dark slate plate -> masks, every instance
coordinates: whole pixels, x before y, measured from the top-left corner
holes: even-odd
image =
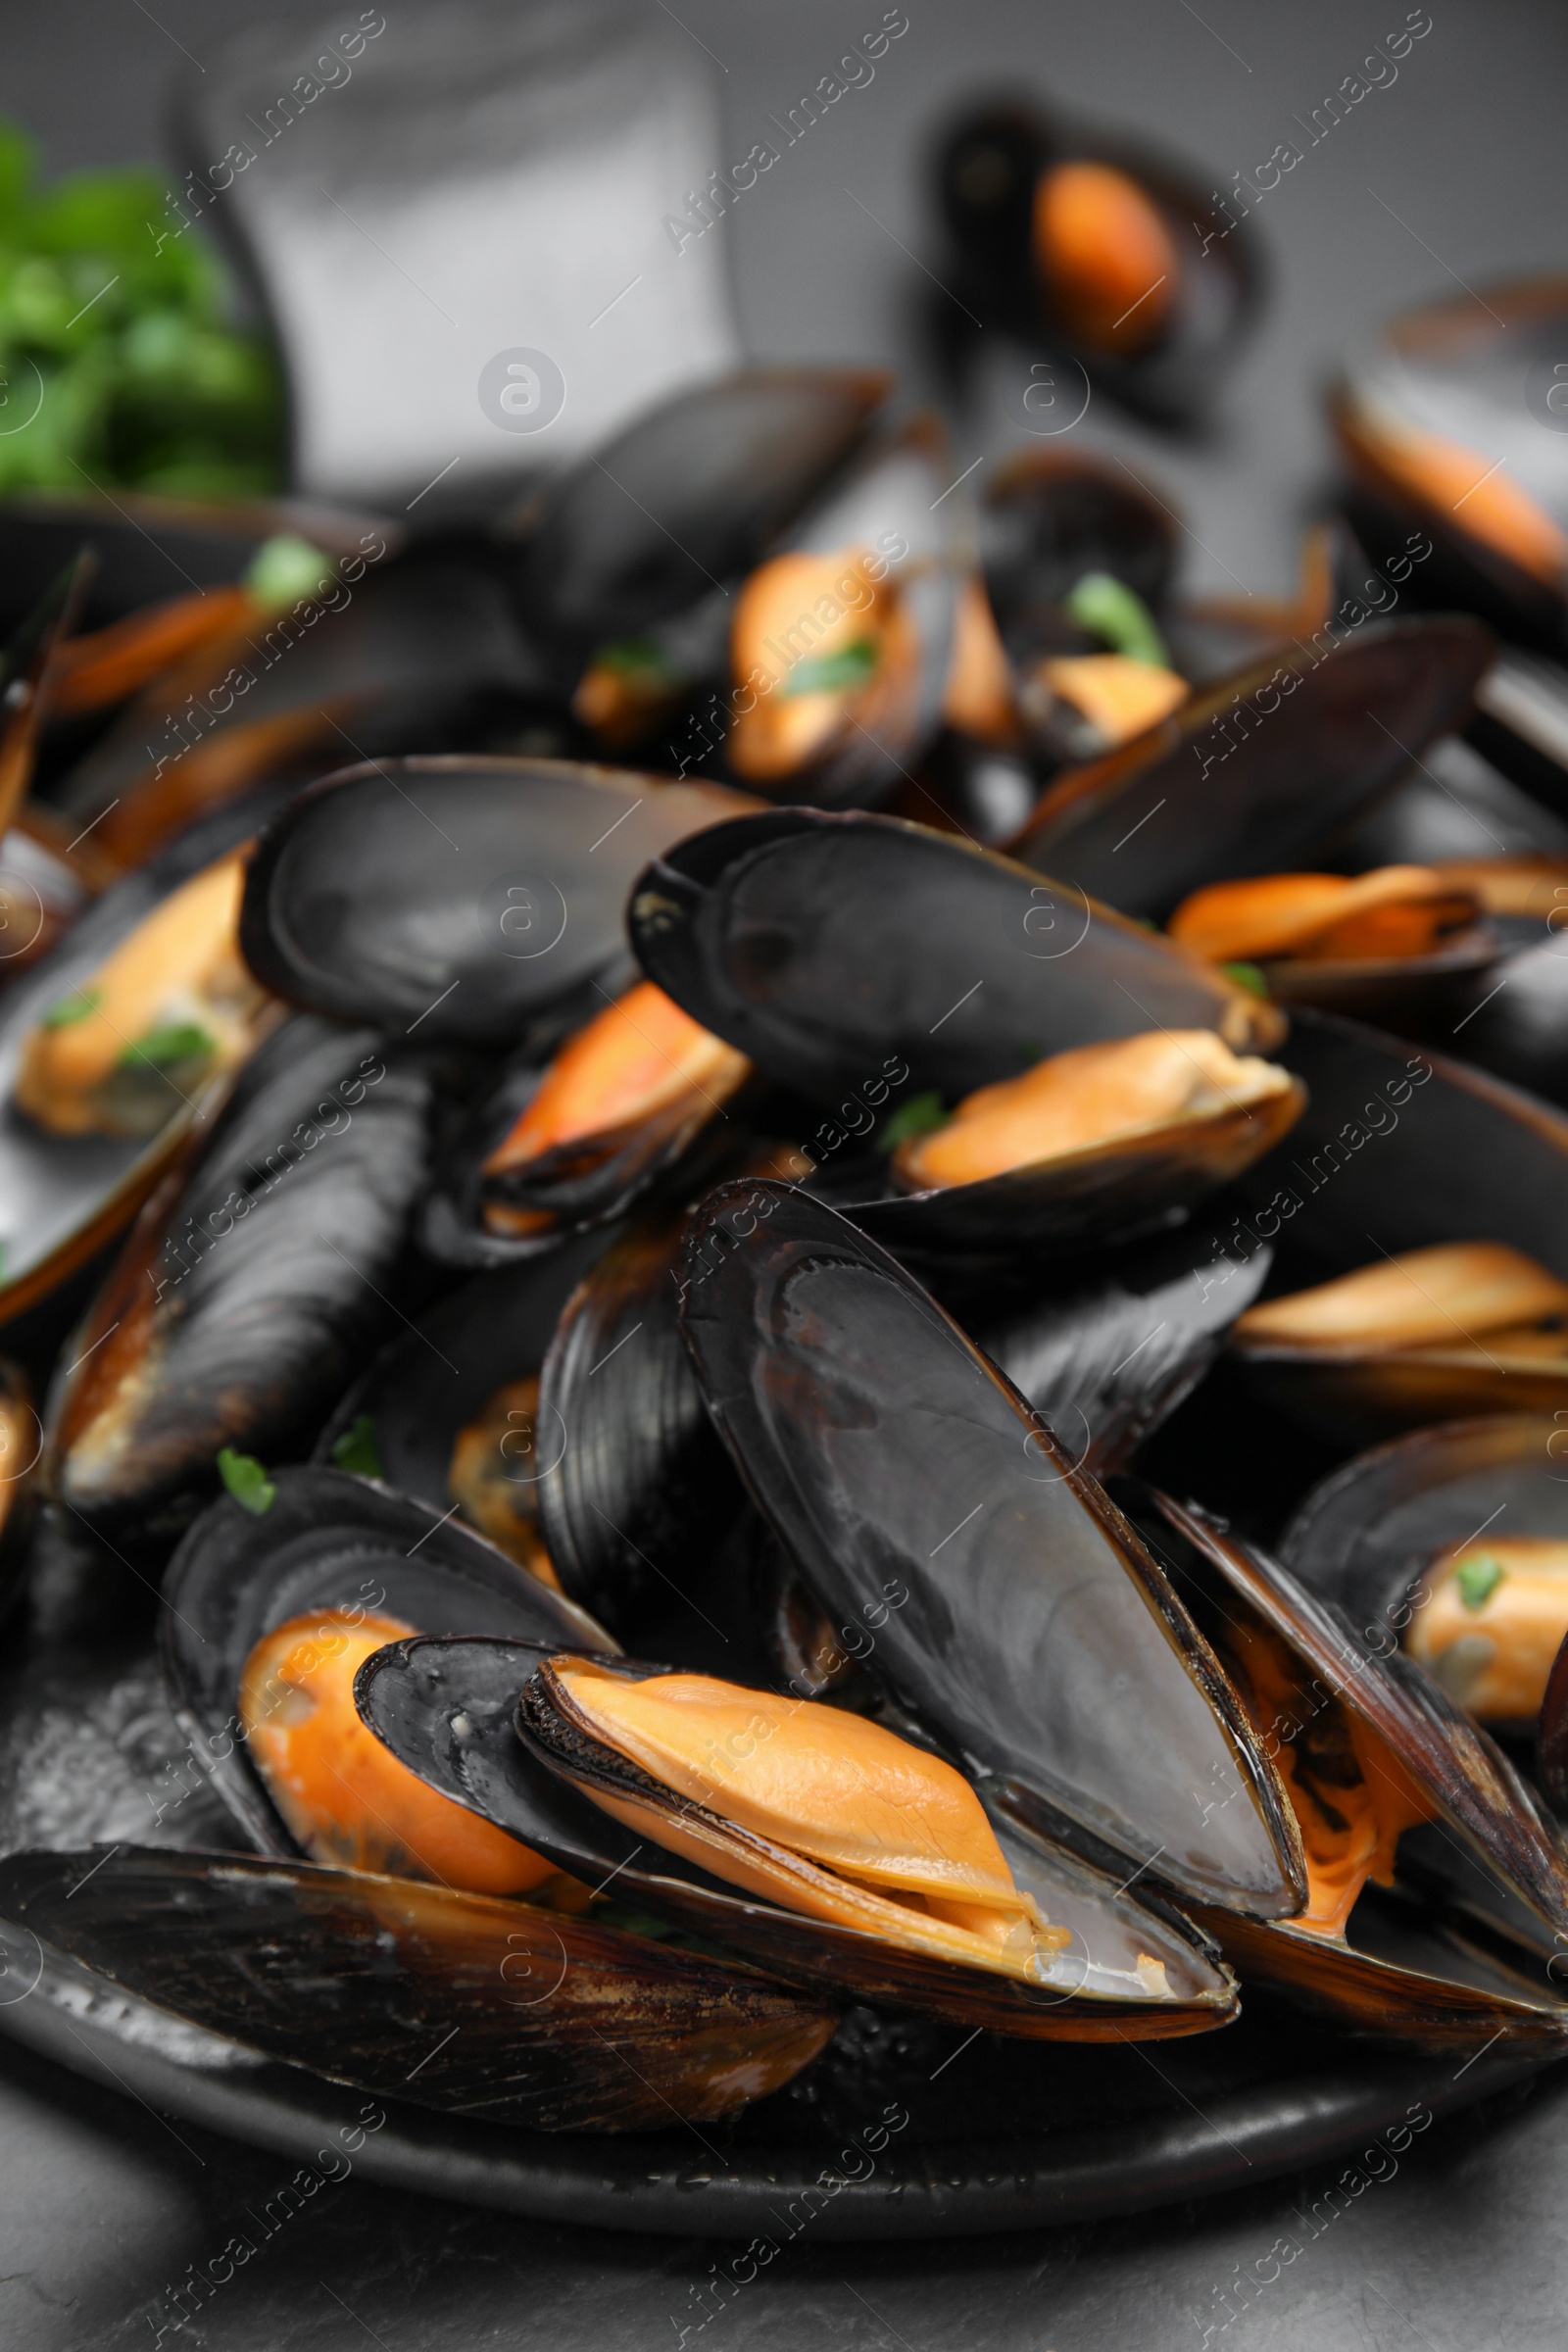
[[[120,2095],[319,2169],[344,2144],[364,2177],[538,2219],[684,2235],[862,2239],[969,2234],[1080,2221],[1220,2192],[1342,2155],[1348,2163],[1382,2136],[1476,2100],[1537,2070],[1542,2054],[1427,2055],[1352,2042],[1250,1996],[1238,2026],[1189,2040],[1120,2047],[1028,2044],[854,2010],[830,2049],[789,2086],[728,2125],[615,2137],[536,2134],[374,2099],[193,2030],[0,1925],[0,2031]],[[131,1588],[118,1564],[74,1547],[46,1521],[35,1555],[30,1620],[12,1629],[0,1681],[0,1845],[231,1844],[234,1834],[189,1756],[164,1702],[148,1637],[152,1593]],[[386,2119],[355,2145],[367,2106]]]

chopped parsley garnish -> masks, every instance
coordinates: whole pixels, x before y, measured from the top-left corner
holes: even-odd
[[[373,1418],[369,1413],[362,1413],[356,1417],[351,1426],[339,1436],[330,1448],[331,1459],[339,1469],[384,1482],[384,1472],[379,1455]]]
[[[786,673],[781,686],[785,700],[808,694],[848,691],[860,687],[873,676],[878,665],[879,650],[874,638],[865,637],[831,653],[801,658]]]
[[[156,1026],[144,1033],[142,1038],[120,1054],[120,1067],[142,1061],[165,1069],[200,1059],[211,1058],[217,1050],[217,1041],[200,1024],[187,1021]]]
[[[1090,571],[1079,580],[1063,601],[1063,611],[1077,625],[1105,641],[1116,654],[1151,666],[1169,667],[1168,653],[1148,608],[1132,589],[1106,571]]]
[[[75,1024],[88,1017],[100,1008],[103,999],[101,989],[84,989],[57,1002],[43,1014],[40,1025],[47,1031],[59,1030]]]
[[[1480,1611],[1504,1578],[1506,1571],[1494,1556],[1483,1552],[1461,1562],[1455,1571],[1455,1580],[1462,1604],[1471,1611]]]
[[[663,649],[655,641],[645,637],[607,642],[598,648],[592,665],[650,684],[672,682],[675,676]]]
[[[903,1104],[885,1124],[878,1147],[885,1152],[890,1152],[906,1141],[941,1128],[949,1123],[951,1116],[940,1094],[934,1090],[917,1095]]]
[[[245,1509],[256,1516],[265,1515],[275,1497],[275,1485],[270,1480],[262,1463],[255,1457],[226,1446],[218,1451],[217,1464],[222,1482],[230,1496]]]
[[[1267,979],[1261,967],[1254,963],[1246,961],[1227,961],[1220,966],[1223,972],[1238,986],[1261,998],[1267,998],[1269,994]]]
[[[244,584],[257,601],[270,610],[281,610],[318,595],[332,579],[332,562],[318,548],[297,535],[285,532],[269,538],[259,548],[246,572]]]

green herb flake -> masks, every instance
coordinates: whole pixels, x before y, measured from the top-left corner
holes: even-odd
[[[218,1041],[196,1022],[176,1022],[151,1028],[134,1044],[126,1048],[119,1058],[119,1066],[146,1063],[165,1069],[215,1056]]]
[[[906,1141],[942,1128],[950,1122],[951,1114],[945,1106],[940,1092],[930,1091],[911,1098],[888,1120],[882,1132],[879,1148],[889,1152]]]
[[[332,579],[332,563],[320,550],[296,534],[282,533],[270,537],[260,546],[246,572],[244,583],[252,596],[270,611],[282,610],[318,595]]]
[[[802,658],[786,672],[782,686],[783,699],[792,699],[808,694],[852,691],[865,684],[876,672],[880,654],[876,641],[867,636],[832,653]]]
[[[1063,601],[1063,611],[1078,626],[1102,639],[1115,652],[1135,662],[1157,667],[1170,667],[1168,652],[1146,604],[1124,583],[1105,571],[1092,571],[1082,576]]]
[[[330,1450],[332,1462],[344,1471],[384,1482],[385,1475],[379,1455],[373,1417],[367,1412],[356,1417],[352,1425],[337,1438]]]
[[[1460,1562],[1454,1574],[1462,1605],[1470,1611],[1480,1611],[1505,1577],[1506,1570],[1492,1554],[1482,1553]]]
[[[663,650],[656,641],[645,637],[607,642],[596,651],[592,665],[648,684],[662,685],[674,682],[677,674],[672,668]]]
[[[54,1031],[74,1025],[88,1017],[100,1008],[103,1001],[103,991],[96,989],[84,989],[57,1002],[43,1014],[40,1026],[47,1031]]]
[[[1229,961],[1219,967],[1234,984],[1263,999],[1269,996],[1267,977],[1259,965],[1246,961]]]
[[[275,1484],[270,1480],[262,1463],[255,1457],[225,1446],[217,1454],[217,1465],[223,1484],[230,1496],[246,1510],[259,1517],[269,1510],[275,1496]]]

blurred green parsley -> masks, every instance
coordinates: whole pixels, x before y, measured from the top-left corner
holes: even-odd
[[[95,483],[196,498],[248,497],[273,492],[282,481],[283,399],[277,363],[267,341],[224,324],[224,274],[197,227],[177,231],[165,184],[145,169],[77,172],[40,189],[32,144],[18,128],[0,122],[0,492],[32,489],[85,491]]]

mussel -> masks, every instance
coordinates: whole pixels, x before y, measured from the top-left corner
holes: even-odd
[[[1568,2034],[1568,2013],[1548,1967],[1568,1926],[1568,1847],[1502,1752],[1423,1671],[1393,1646],[1364,1639],[1356,1623],[1200,1512],[1135,1487],[1116,1489],[1234,1675],[1252,1725],[1282,1773],[1305,1852],[1309,1901],[1299,1918],[1265,1920],[1202,1913],[1243,1979],[1263,1982],[1363,2033],[1406,2035],[1435,2045]]]
[[[232,1098],[188,1167],[174,1170],[146,1205],[58,1379],[49,1413],[49,1484],[61,1503],[118,1543],[177,1531],[218,1484],[220,1448],[271,1457],[308,1446],[327,1408],[382,1341],[399,1310],[391,1303],[412,1211],[426,1177],[431,1088],[427,1071],[388,1057],[376,1031],[347,1031],[306,1015],[280,1025],[247,1067]]]
[[[788,1982],[1034,2039],[1155,2038],[1205,2031],[1234,2014],[1234,1990],[1200,1937],[1040,1838],[996,1802],[984,1810],[962,1778],[933,1755],[861,1720],[805,1700],[626,1663],[616,1690],[671,1684],[691,1700],[702,1747],[703,1799],[683,1795],[562,1717],[553,1695],[593,1670],[592,1661],[504,1642],[410,1641],[381,1651],[361,1670],[356,1692],[366,1721],[411,1770],[590,1885],[613,1885],[620,1899],[739,1953]],[[1018,1955],[896,1891],[911,1867],[935,1892],[944,1876],[979,1897],[978,1912],[1021,1924]],[[848,1861],[863,1883],[800,1851],[801,1842]],[[630,1788],[638,1828],[626,1828],[622,1801]],[[894,1900],[874,1896],[877,1879],[895,1887]]]
[[[401,1880],[248,1856],[178,1854],[121,1845],[99,1854],[20,1853],[0,1863],[0,1916],[39,1953],[33,1999],[75,2015],[85,1994],[150,2004],[137,2023],[156,2046],[175,2019],[202,2031],[201,2057],[230,2068],[252,2052],[394,2099],[536,2131],[642,2132],[720,2118],[789,2081],[833,2035],[835,2012],[741,1965],[502,1900]]]
[[[653,778],[549,760],[436,759],[374,763],[328,776],[296,797],[265,837],[249,869],[241,926],[242,947],[252,968],[278,996],[338,1020],[369,1020],[425,1041],[520,1042],[532,1022],[583,1016],[631,977],[621,918],[625,893],[649,855],[750,805],[714,786],[662,784]]]
[[[1379,622],[1344,639],[1326,630],[1207,688],[1152,733],[1102,761],[1060,776],[1047,790],[1009,854],[1130,913],[1160,918],[1205,883],[1275,872],[1329,841],[1393,784],[1430,740],[1458,722],[1491,657],[1492,639],[1477,621],[1434,618]]]
[[[708,1403],[751,1492],[834,1622],[869,1628],[877,1677],[955,1752],[1017,1789],[1036,1820],[1104,1865],[1145,1873],[1173,1892],[1263,1916],[1289,1915],[1300,1904],[1299,1863],[1275,1782],[1211,1656],[1135,1535],[1042,1421],[897,1261],[833,1210],[792,1188],[761,1181],[719,1189],[693,1223],[682,1319]]]
[[[1234,1174],[1288,1130],[1300,1105],[1290,1080],[1244,1049],[1278,1039],[1280,1015],[1220,973],[1089,901],[964,844],[899,820],[801,811],[744,819],[684,843],[656,862],[636,885],[627,920],[643,967],[695,1018],[754,1059],[766,1075],[831,1105],[851,1124],[820,1129],[827,1159],[857,1137],[874,1147],[856,1170],[839,1161],[828,1178],[893,1247],[995,1254],[999,1250],[1158,1222]],[[1056,1141],[1050,1104],[1072,1102]],[[874,1148],[899,1149],[890,1180]]]
[[[1178,164],[1010,102],[978,110],[950,131],[937,167],[944,216],[968,269],[971,290],[1016,331],[1045,330],[1119,397],[1157,415],[1185,414],[1211,389],[1216,371],[1244,336],[1258,298],[1261,278],[1243,198],[1230,192],[1240,218]]]

